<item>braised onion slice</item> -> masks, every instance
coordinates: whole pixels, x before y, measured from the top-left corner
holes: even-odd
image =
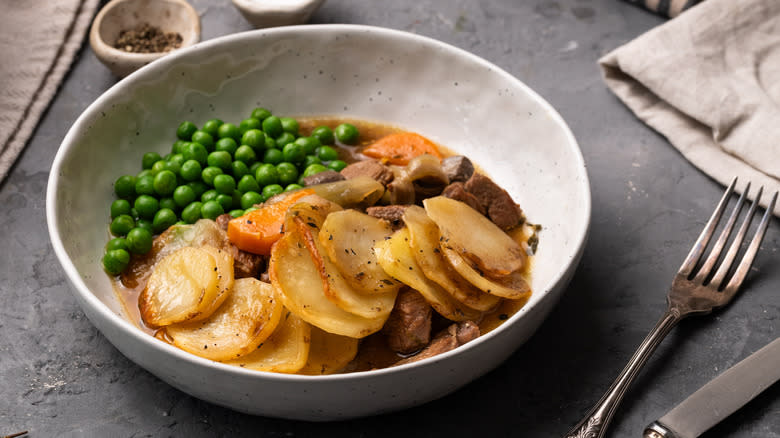
[[[518,270],[506,276],[498,278],[490,278],[484,275],[479,272],[454,250],[442,244],[441,250],[444,256],[456,271],[476,287],[489,294],[510,299],[519,299],[526,298],[532,293],[529,286]]]
[[[377,243],[375,250],[379,263],[388,274],[401,281],[410,287],[420,292],[436,311],[446,318],[455,321],[476,320],[481,316],[481,312],[464,305],[456,300],[445,290],[425,276],[411,251],[409,229],[401,228],[390,239]]]
[[[324,249],[328,257],[339,270],[349,284],[361,291],[377,293],[397,291],[402,284],[386,274],[378,263],[373,249],[375,244],[390,237],[393,233],[390,223],[355,210],[345,210],[331,213],[325,219],[319,232],[319,242]]]
[[[354,359],[357,354],[358,348],[358,340],[354,338],[345,336],[341,336],[326,332],[315,327],[311,328],[311,343],[309,351],[308,359],[304,367],[298,371],[298,374],[311,375],[323,375],[336,373],[342,369]]]
[[[211,308],[218,295],[218,265],[213,255],[205,250],[193,247],[183,247],[167,255],[156,264],[146,286],[139,297],[139,308],[142,319],[148,326],[159,327],[189,320],[198,317]]]
[[[296,373],[306,364],[309,354],[311,338],[311,326],[293,313],[285,309],[279,324],[272,334],[256,349],[247,354],[236,359],[224,361],[228,364],[259,371],[286,373]]]
[[[310,186],[306,187],[312,189],[317,195],[330,201],[336,203],[345,208],[358,207],[364,207],[373,205],[381,198],[385,191],[384,186],[379,182],[367,176],[361,176],[346,180]]]
[[[428,215],[439,227],[443,243],[468,260],[474,262],[482,272],[490,276],[503,276],[519,270],[524,266],[526,256],[520,245],[516,242],[495,224],[465,203],[441,196],[437,196],[423,201],[424,206]]]
[[[410,233],[410,246],[420,268],[426,277],[436,283],[448,292],[456,299],[466,305],[477,310],[486,311],[495,307],[500,301],[499,297],[484,292],[465,280],[458,272],[454,271],[442,254],[439,245],[439,230],[436,224],[429,218],[424,209],[417,206],[410,206],[404,212],[403,219]]]
[[[177,347],[199,356],[219,361],[241,357],[254,350],[269,337],[278,325],[284,308],[270,284],[251,278],[235,280],[232,290],[225,301],[208,319],[199,322],[170,325],[165,328],[167,335]]]

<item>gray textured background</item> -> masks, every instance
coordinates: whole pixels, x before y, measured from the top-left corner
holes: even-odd
[[[3,249],[0,255],[0,436],[28,429],[31,437],[254,436],[282,437],[477,436],[561,437],[603,393],[665,308],[664,296],[672,277],[723,189],[688,163],[664,139],[642,124],[605,88],[595,62],[600,56],[664,21],[660,18],[623,2],[611,0],[393,0],[330,0],[312,17],[314,23],[352,23],[384,26],[433,37],[473,52],[512,73],[548,99],[570,125],[581,146],[589,170],[593,195],[592,231],[582,263],[566,295],[534,337],[499,368],[448,397],[402,412],[347,422],[316,424],[247,416],[194,399],[165,384],[120,355],[87,320],[72,297],[51,248],[45,224],[44,193],[51,161],[66,131],[82,110],[116,81],[85,45],[74,67],[7,181],[0,188]],[[774,218],[746,290],[733,305],[711,317],[684,321],[665,341],[630,390],[613,423],[612,437],[639,437],[642,428],[717,374],[777,337],[780,310],[779,221]],[[776,385],[705,436],[780,438],[780,385]],[[227,0],[192,2],[202,15],[203,40],[251,28]]]

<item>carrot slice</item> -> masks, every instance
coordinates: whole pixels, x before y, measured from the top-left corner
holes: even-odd
[[[433,142],[418,134],[410,132],[400,132],[402,133],[391,134],[382,138],[374,143],[366,147],[362,151],[363,154],[370,157],[380,159],[386,159],[389,163],[397,165],[406,165],[413,158],[427,153],[434,156],[441,160],[442,156],[438,148]]]
[[[286,211],[300,199],[308,195],[315,194],[312,189],[302,189],[290,193],[279,201],[269,205],[264,205],[257,210],[252,211],[230,221],[227,232],[229,240],[241,250],[260,255],[270,255],[271,246],[282,237],[281,231]]]

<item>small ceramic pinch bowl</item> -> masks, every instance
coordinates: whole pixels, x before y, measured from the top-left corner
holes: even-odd
[[[121,353],[169,384],[196,397],[243,412],[267,416],[319,421],[343,419],[383,413],[418,405],[454,391],[499,365],[532,335],[562,295],[582,255],[590,223],[590,189],[583,159],[576,141],[563,119],[545,100],[512,75],[473,54],[429,38],[389,29],[350,25],[306,25],[251,31],[218,38],[175,52],[143,68],[109,89],[85,110],[66,135],[53,163],[47,190],[47,220],[52,244],[76,299],[90,320]],[[531,222],[543,225],[532,271],[532,296],[525,306],[496,329],[452,351],[417,362],[379,370],[322,376],[287,375],[252,371],[199,358],[148,335],[129,321],[100,262],[108,236],[108,207],[114,198],[112,184],[119,175],[138,173],[144,152],[169,153],[178,124],[185,119],[200,125],[214,117],[237,122],[259,105],[285,116],[327,115],[374,120],[418,132],[458,153],[465,154],[514,197]]]
[[[263,28],[301,24],[305,23],[310,17],[324,2],[324,0],[231,0],[234,5],[246,19],[256,28]]]
[[[179,49],[191,46],[200,41],[200,17],[193,7],[184,0],[112,0],[99,11],[92,24],[89,37],[90,44],[98,59],[115,75],[122,78],[143,66],[173,52],[139,53],[132,53],[113,47],[122,30],[134,29],[145,23],[159,28],[165,32],[177,32],[183,38]]]

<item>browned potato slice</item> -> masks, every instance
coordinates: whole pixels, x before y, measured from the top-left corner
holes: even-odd
[[[511,299],[520,299],[525,298],[531,293],[530,288],[520,273],[516,271],[507,276],[500,278],[489,278],[481,274],[454,250],[443,245],[441,248],[443,254],[457,272],[474,285],[486,293],[500,297]]]
[[[427,214],[438,226],[444,243],[465,258],[475,263],[483,273],[492,276],[502,276],[518,270],[523,267],[526,255],[519,244],[487,218],[466,204],[443,196],[438,196],[423,201]]]
[[[199,356],[218,361],[226,360],[240,357],[254,350],[271,335],[279,323],[283,308],[271,285],[252,278],[244,278],[235,281],[232,290],[223,304],[207,319],[199,322],[171,325],[165,328],[166,333],[177,347]]]
[[[225,361],[225,363],[253,370],[283,373],[296,373],[306,364],[309,354],[311,338],[311,326],[293,313],[285,309],[280,323],[271,335],[255,350],[237,359]]]
[[[218,266],[216,260],[207,250],[191,247],[183,247],[161,259],[155,266],[147,284],[139,297],[139,310],[144,321],[148,326],[159,327],[189,320],[202,315],[205,311],[210,310],[218,294]]]
[[[315,327],[311,328],[311,344],[306,365],[298,371],[298,374],[311,375],[319,375],[332,374],[341,370],[355,358],[358,350],[358,340],[351,337],[337,335],[326,332]]]
[[[402,284],[386,274],[384,270],[378,264],[373,248],[375,244],[388,238],[394,233],[387,222],[355,210],[344,210],[331,213],[327,216],[318,235],[320,243],[328,257],[338,269],[348,283],[359,291],[375,293],[381,293],[398,290]]]
[[[306,187],[313,190],[318,195],[345,208],[358,207],[363,207],[373,205],[381,198],[384,193],[385,189],[383,185],[377,181],[367,176],[361,176],[356,178]]]
[[[324,284],[320,276],[320,272],[296,228],[286,229],[284,236],[273,246],[269,263],[269,274],[271,281],[288,309],[312,325],[331,333],[357,338],[361,338],[380,330],[385,322],[383,318],[364,318],[343,310],[325,296]]]
[[[210,245],[205,245],[199,248],[204,250],[213,256],[217,265],[217,294],[213,301],[207,305],[203,312],[199,315],[187,321],[193,322],[205,319],[211,315],[227,298],[234,284],[234,258],[225,250],[216,248]]]
[[[466,305],[477,310],[486,311],[495,307],[500,301],[499,297],[485,293],[464,279],[459,273],[455,272],[441,253],[439,246],[439,230],[436,224],[429,218],[424,209],[417,206],[410,206],[404,211],[403,219],[410,233],[410,244],[416,260],[425,276],[436,283],[447,291],[456,299]]]
[[[481,312],[464,305],[456,300],[440,286],[426,277],[417,263],[409,245],[410,235],[407,228],[403,228],[395,233],[390,239],[380,242],[376,245],[375,250],[379,263],[388,274],[401,281],[421,293],[436,311],[448,319],[455,321],[476,320],[481,316]]]

